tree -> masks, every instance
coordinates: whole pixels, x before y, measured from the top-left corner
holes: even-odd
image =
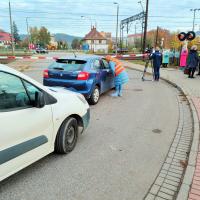
[[[170,48],[173,49],[180,49],[181,45],[183,45],[183,42],[180,42],[178,38],[178,33],[180,32],[173,32],[172,34],[171,32],[170,43]]]
[[[51,40],[51,38],[50,33],[46,27],[42,26],[39,31],[38,37],[39,43],[40,45],[45,46],[49,44]]]
[[[37,27],[31,27],[30,30],[30,39],[33,44],[38,44],[42,46],[46,46],[50,43],[51,37],[50,38],[50,33],[46,27],[42,26],[39,30]]]
[[[15,41],[15,43],[21,42],[20,41],[20,36],[19,35],[17,26],[15,22],[13,20],[13,37]]]
[[[141,38],[135,38],[134,41],[134,47],[137,49],[141,49],[142,48],[141,43]]]
[[[65,41],[60,41],[56,42],[58,43],[58,49],[65,50],[63,49],[68,49],[68,43]]]
[[[30,35],[30,42],[34,44],[37,44],[39,41],[39,36],[38,38],[39,34],[39,31],[37,27],[30,27],[30,31],[29,29]]]
[[[19,46],[21,48],[28,48],[28,38],[23,39],[25,40],[20,41]]]
[[[72,49],[80,49],[80,40],[77,38],[73,39],[73,40],[71,45]]]
[[[147,35],[147,38],[148,42],[147,42],[149,46],[155,46],[156,44],[155,45],[156,41],[156,36],[157,38],[157,46],[160,46],[161,48],[161,42],[163,38],[165,40],[163,40],[164,42],[163,47],[166,48],[170,48],[170,41],[171,35],[169,30],[165,29],[159,27],[158,30],[158,36],[157,34],[157,30],[154,29],[149,31]]]

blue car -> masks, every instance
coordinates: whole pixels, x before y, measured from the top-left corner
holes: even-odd
[[[64,87],[70,90],[83,94],[90,104],[94,105],[98,103],[101,94],[106,92],[113,88],[114,88],[114,75],[107,61],[103,57],[97,56],[79,56],[77,57],[70,57],[66,58],[58,59],[47,68],[49,69],[44,70],[43,77],[43,84],[46,86],[57,86]]]

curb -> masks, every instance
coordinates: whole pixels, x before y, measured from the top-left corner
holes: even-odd
[[[199,133],[200,128],[199,123],[199,121],[196,108],[195,108],[194,104],[189,96],[186,95],[186,91],[184,91],[184,89],[180,87],[175,83],[165,78],[161,77],[161,79],[179,90],[179,91],[183,93],[187,100],[188,100],[192,115],[193,121],[193,137],[190,152],[188,159],[188,163],[187,167],[185,171],[184,177],[181,185],[176,199],[179,200],[188,200],[188,198],[191,186],[193,179],[196,163],[197,153],[198,155],[199,138],[200,140]],[[133,67],[126,66],[126,68],[133,70],[140,71],[138,72],[142,72],[144,71]],[[148,72],[147,74],[151,74],[153,73]]]

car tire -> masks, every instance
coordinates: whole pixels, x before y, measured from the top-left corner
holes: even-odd
[[[58,132],[55,143],[55,152],[61,154],[66,154],[72,151],[75,147],[77,142],[78,136],[78,124],[76,119],[71,117],[67,119],[66,119],[61,126]]]
[[[94,88],[90,98],[88,100],[89,104],[94,105],[96,105],[98,103],[100,96],[100,90],[98,86],[94,86],[96,87]]]

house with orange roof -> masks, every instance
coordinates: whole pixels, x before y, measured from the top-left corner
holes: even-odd
[[[109,42],[108,41],[106,37],[104,37],[100,32],[99,33],[95,27],[92,27],[91,31],[87,34],[85,36],[82,41],[83,41],[83,43],[87,44],[89,48],[89,50],[95,53],[100,52],[104,53],[108,53]]]
[[[3,31],[0,31],[0,46],[5,47],[5,46],[9,46],[11,43],[11,34]]]

